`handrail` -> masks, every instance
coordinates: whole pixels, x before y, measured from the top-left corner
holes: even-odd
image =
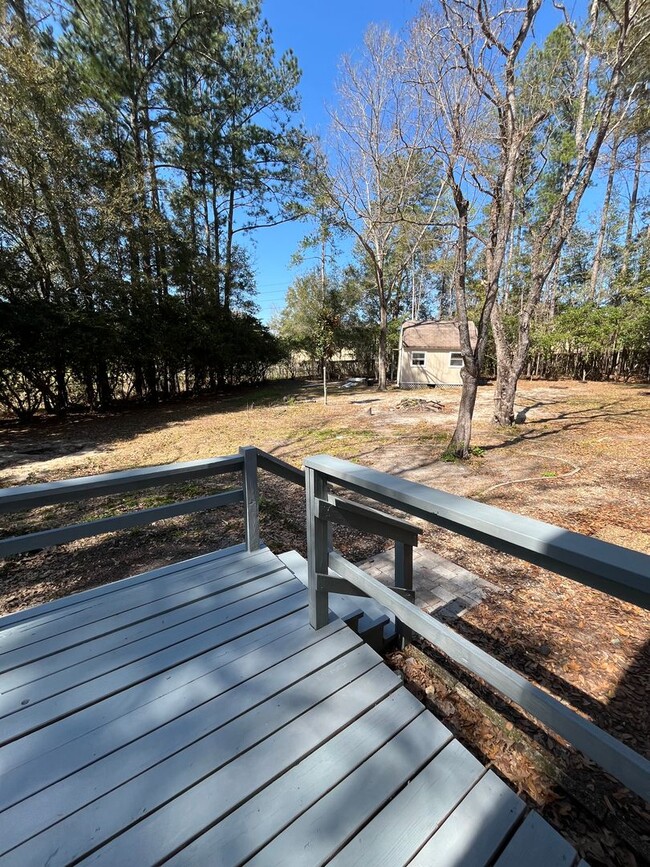
[[[330,552],[330,567],[365,595],[370,596],[394,613],[401,621],[460,665],[474,673],[558,734],[646,800],[650,800],[650,762],[630,748],[589,721],[457,633],[448,626],[436,620],[348,561],[337,552]]]
[[[255,457],[256,449],[247,448],[238,455],[127,470],[54,482],[0,489],[0,514],[66,502],[87,499],[151,487],[157,487],[182,481],[238,471],[243,473],[245,485],[252,472],[246,473],[246,462]],[[238,502],[246,502],[247,518],[253,509],[247,489],[238,488],[215,494],[62,527],[0,539],[0,559],[21,553],[40,550],[80,539],[150,524],[157,521],[225,506]],[[249,531],[250,521],[246,520],[247,539],[252,535]],[[255,506],[257,510],[257,488],[254,484]]]
[[[329,499],[328,484],[332,483],[517,556],[575,580],[646,608],[650,607],[650,556],[574,533],[543,523],[329,456],[321,455],[305,459],[307,503],[309,622],[317,629],[327,624],[329,589],[347,582],[352,591],[370,596],[388,608],[407,627],[421,635],[462,667],[476,675],[574,745],[580,751],[645,799],[650,799],[650,763],[646,759],[449,628],[440,623],[366,573],[329,548],[329,525],[326,512],[318,504]],[[338,574],[339,578],[328,578],[330,567]]]
[[[316,471],[329,481],[393,507],[517,557],[646,609],[650,608],[650,556],[586,536],[466,498],[444,492],[379,471],[325,455],[305,459],[305,467]]]
[[[60,503],[92,498],[139,489],[170,484],[181,481],[232,472],[243,469],[243,457],[238,454],[217,458],[146,467],[54,482],[0,489],[0,514],[7,513]]]
[[[305,486],[305,471],[295,467],[291,464],[264,451],[257,449],[257,463],[260,468],[285,479],[304,488]]]

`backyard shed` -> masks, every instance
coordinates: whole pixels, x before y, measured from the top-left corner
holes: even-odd
[[[397,381],[398,387],[409,389],[440,385],[462,386],[461,371],[463,366],[458,323],[452,320],[428,320],[419,322],[406,321],[401,328]],[[470,321],[469,328],[472,345],[476,343],[477,335],[476,326]]]

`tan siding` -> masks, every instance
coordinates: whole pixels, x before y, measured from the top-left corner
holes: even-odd
[[[443,384],[448,385],[462,385],[460,373],[461,368],[453,368],[449,366],[451,351],[425,351],[425,367],[413,366],[411,361],[413,351],[417,352],[422,350],[411,350],[403,349],[400,355],[400,362],[399,379],[401,387],[425,387],[429,385]]]

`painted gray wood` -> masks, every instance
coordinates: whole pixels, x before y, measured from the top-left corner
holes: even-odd
[[[336,726],[345,725],[344,702],[354,702],[359,681],[351,688],[344,688],[368,672],[378,694],[386,691],[385,670],[371,651],[362,646],[286,690],[280,700],[273,698],[133,779],[5,855],[3,866],[48,863],[50,867],[67,864],[104,842],[139,819],[137,826],[95,854],[88,863],[126,864],[155,863],[158,852],[169,853],[174,833],[188,833],[198,817],[208,815],[213,820],[218,812],[216,798],[225,798],[231,803],[233,794],[243,786],[250,787],[251,779],[233,759],[246,754],[250,763],[250,748],[267,740],[263,750],[277,760],[281,752],[271,735],[285,728],[291,733],[284,736],[295,749],[299,746],[300,734],[322,715]],[[229,764],[228,785],[220,779],[213,792],[210,783],[199,785],[205,779],[214,779],[216,771]],[[169,809],[156,810],[172,798],[176,799]],[[310,716],[307,712],[315,706],[319,707],[318,714]],[[152,821],[145,824],[143,819],[154,810]],[[300,723],[291,730],[289,724],[298,718]],[[333,700],[324,702],[336,690]],[[363,706],[364,702],[360,697],[355,700]]]
[[[316,503],[316,513],[319,518],[354,528],[372,535],[376,535],[411,545],[418,545],[418,534],[422,532],[419,527],[381,512],[334,495],[329,495],[328,500],[319,499]]]
[[[80,539],[148,525],[158,521],[226,506],[244,501],[244,492],[240,489],[127,513],[120,515],[0,540],[0,559],[22,553],[44,549]]]
[[[91,606],[69,612],[67,617],[51,622],[37,622],[32,630],[24,623],[20,629],[0,633],[0,671],[5,671],[83,642],[92,637],[99,637],[162,612],[173,609],[216,592],[225,591],[281,569],[281,564],[267,551],[248,560],[243,558],[227,562],[219,571],[213,565],[207,564],[168,576],[152,584],[138,584],[124,588],[121,594],[101,598]]]
[[[309,612],[310,622],[313,628],[317,629],[326,625],[329,618],[327,592],[318,589],[316,575],[328,573],[328,561],[329,541],[328,522],[318,517],[316,510],[317,500],[326,499],[327,495],[327,484],[321,475],[312,470],[306,470],[306,531],[307,541]]]
[[[161,576],[218,560],[230,557],[246,551],[244,543],[164,566],[157,569],[131,576],[67,596],[62,597],[43,604],[8,614],[0,617],[0,639],[5,630],[16,628],[27,623],[30,627],[36,624],[66,617],[71,610],[79,610],[92,604],[100,597],[108,595],[132,584],[145,583]]]
[[[450,732],[429,713],[424,712],[337,786],[330,791],[250,860],[249,864],[258,867],[283,867],[321,864],[330,858],[412,777],[452,738]]]
[[[365,867],[369,863],[376,867],[393,867],[407,863],[485,772],[484,767],[455,739],[429,762],[390,803],[365,826],[330,863],[339,867]]]
[[[380,664],[354,682],[312,709],[227,766],[178,798],[175,802],[129,830],[90,859],[89,864],[110,864],[123,863],[129,852],[136,863],[154,863],[163,853],[175,851],[202,830],[242,803],[305,756],[350,724],[369,706],[378,702],[395,688],[396,682],[384,666]]]
[[[254,578],[244,585],[237,585],[221,592],[204,597],[109,633],[95,639],[89,639],[41,659],[26,664],[0,675],[0,717],[7,712],[7,701],[18,711],[27,696],[31,704],[119,667],[126,662],[139,657],[144,642],[150,651],[148,639],[152,635],[160,636],[162,645],[167,643],[166,637],[173,628],[182,624],[205,623],[204,616],[215,614],[241,600],[294,580],[288,570]],[[207,622],[212,623],[211,615]]]
[[[304,488],[305,486],[305,475],[304,471],[277,457],[261,450],[257,449],[257,463],[260,468]]]
[[[413,589],[413,546],[400,541],[395,543],[395,587],[408,591],[408,595],[402,594],[407,599],[415,604],[415,595]],[[396,620],[396,631],[403,646],[412,641],[412,631],[406,626],[398,620]]]
[[[246,624],[252,629],[261,623],[269,622],[304,607],[306,600],[306,595],[302,587],[297,592],[290,581],[280,587],[235,604],[219,616],[220,623],[199,633],[188,628],[186,637],[174,644],[168,644],[166,639],[162,648],[154,636],[151,640],[152,647],[158,646],[158,650],[87,682],[71,687],[66,692],[38,702],[6,717],[0,727],[0,737],[4,743],[27,734],[116,693],[229,640],[234,625],[232,620],[250,614],[254,615]]]
[[[552,729],[646,800],[650,799],[650,762],[488,654],[444,624],[431,617],[412,604],[402,599],[381,583],[350,563],[337,552],[332,552],[329,557],[332,567],[342,576],[370,595],[391,611],[408,626],[460,665],[482,678],[493,687]]]
[[[257,470],[257,449],[250,446],[240,448],[239,452],[243,459],[244,518],[245,528],[245,538],[248,552],[252,552],[258,550],[260,546],[259,509],[259,500]]]
[[[162,726],[130,743],[116,753],[112,753],[11,808],[0,813],[0,847],[5,850],[11,849],[126,782],[183,749],[189,748],[193,744],[317,671],[346,655],[359,646],[361,640],[349,630],[342,630],[315,644],[301,650],[292,656],[290,665],[278,664],[241,681],[239,672],[217,688],[217,696],[191,710],[175,708],[175,715]]]
[[[332,457],[322,455],[305,459],[305,467],[321,473],[329,480],[432,523],[474,539],[616,597],[645,608],[650,608],[650,556],[465,498]]]
[[[491,860],[526,809],[524,802],[492,771],[488,771],[451,814],[410,863],[408,867],[485,867]]]
[[[106,754],[157,726],[157,717],[149,714],[157,700],[183,703],[183,691],[188,691],[188,701],[204,701],[206,696],[201,687],[199,696],[194,694],[205,677],[210,683],[212,673],[236,660],[245,661],[257,651],[263,652],[268,644],[277,641],[292,644],[294,632],[307,629],[311,633],[327,635],[329,630],[342,625],[339,620],[316,632],[307,624],[306,593],[303,608],[261,625],[257,613],[240,619],[228,627],[229,640],[147,679],[143,688],[140,682],[85,708],[72,716],[64,718],[0,748],[0,774],[6,774],[0,793],[0,804],[8,805],[31,794],[101,757],[105,745]],[[243,671],[251,670],[249,660]],[[18,767],[19,772],[8,774]]]
[[[55,482],[15,487],[0,490],[0,514],[64,502],[75,501],[150,487],[172,484],[181,481],[232,472],[242,469],[242,458],[238,455],[234,455],[204,460],[199,460],[140,468]]]
[[[421,704],[405,689],[399,689],[382,701],[277,779],[182,850],[167,863],[187,867],[201,867],[211,862],[217,852],[220,867],[234,867],[249,858],[386,743],[402,729],[423,712]]]
[[[576,859],[576,852],[570,844],[542,818],[536,813],[532,811],[526,818],[521,826],[496,862],[495,867],[520,867],[524,864],[528,867],[571,867]]]
[[[394,632],[394,616],[370,597],[358,597],[354,599],[342,594],[328,593],[328,607],[339,617],[345,620],[349,614],[360,608],[363,612],[363,616],[360,620],[358,626],[359,634],[363,634],[373,621],[384,615],[388,615],[391,620],[385,631],[385,637],[389,639]],[[295,551],[290,551],[278,556],[306,587],[308,583],[307,560]],[[328,573],[330,577],[337,577],[331,568]]]

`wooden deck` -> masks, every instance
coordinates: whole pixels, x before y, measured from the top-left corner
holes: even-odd
[[[1,865],[129,864],[260,865],[364,864],[405,865],[574,865],[578,859],[572,847],[477,760],[402,685],[377,654],[338,618],[317,632],[308,625],[308,591],[283,562],[266,549],[251,554],[240,548],[204,556],[86,592],[0,620],[0,859]]]

